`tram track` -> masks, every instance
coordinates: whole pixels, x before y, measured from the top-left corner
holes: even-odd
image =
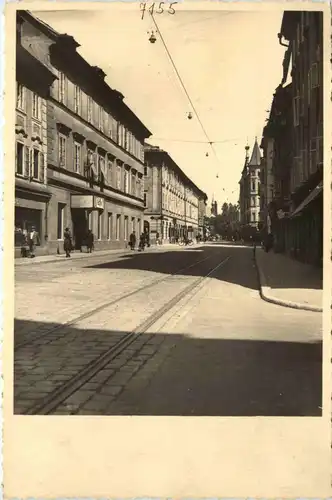
[[[192,292],[197,293],[201,288],[209,277],[229,260],[231,256],[227,256],[205,274],[192,282],[144,320],[135,328],[129,332],[115,344],[89,363],[72,377],[50,393],[22,413],[28,415],[48,415],[55,411],[59,405],[60,405],[94,377],[102,370],[113,361],[139,337],[148,331],[164,316],[168,313]],[[183,268],[188,269],[212,258],[208,257]],[[164,279],[150,283],[149,288],[161,283],[166,280]],[[183,269],[167,277],[171,278],[183,271]],[[131,293],[132,295],[144,289],[144,287]],[[108,305],[113,305],[113,301]],[[104,308],[108,307],[105,304]]]
[[[88,311],[79,315],[65,323],[59,324],[39,333],[38,333],[31,338],[28,338],[14,345],[14,352],[16,352],[27,346],[33,345],[36,341],[48,336],[48,335],[65,328],[73,326],[77,323],[93,316],[99,313],[109,307],[118,304],[122,301],[134,296],[172,278],[173,277],[194,267],[201,263],[216,257],[214,253],[189,265],[179,269],[165,277],[155,279],[150,283],[144,285],[130,292],[126,293],[115,299],[111,300],[99,305]]]

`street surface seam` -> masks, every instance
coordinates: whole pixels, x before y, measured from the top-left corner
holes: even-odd
[[[196,280],[179,293],[127,335],[113,346],[74,375],[71,379],[48,395],[38,403],[23,413],[29,415],[44,414],[48,414],[58,406],[76,391],[78,390],[107,365],[117,357],[137,339],[140,335],[144,333],[150,328],[163,316],[175,306],[178,302],[200,286],[215,271],[230,259],[230,255],[227,258],[220,262],[207,273]],[[207,258],[193,264],[187,267],[192,267],[201,262],[208,260]]]
[[[160,279],[158,278],[150,283],[139,288],[133,291],[123,295],[113,300],[106,303],[102,304],[91,310],[77,317],[70,321],[57,326],[53,327],[46,331],[42,331],[39,335],[34,336],[32,339],[28,339],[19,343],[15,345],[14,350],[15,352],[22,348],[26,346],[34,343],[35,341],[47,336],[48,335],[65,327],[73,326],[78,322],[84,319],[86,319],[100,312],[108,307],[116,304],[144,290],[144,291],[156,285],[169,279],[186,270],[191,268],[200,263],[213,258],[213,256],[210,256],[198,261],[197,261],[190,265],[180,269],[173,273],[167,276]]]

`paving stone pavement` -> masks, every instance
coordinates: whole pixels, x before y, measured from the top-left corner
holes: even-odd
[[[186,300],[180,301],[164,323],[160,320],[144,334],[140,335],[113,361],[107,365],[58,406],[54,413],[60,415],[119,415],[130,414],[153,415],[256,415],[315,415],[319,412],[321,363],[317,346],[321,338],[320,314],[286,309],[262,301],[259,296],[257,277],[251,249],[236,249],[225,266],[219,269],[216,277],[207,279],[200,292]],[[62,384],[140,323],[211,266],[212,261],[200,265],[199,272],[177,277],[139,296],[133,296],[122,303],[101,311],[98,316],[90,317],[21,349],[15,355],[15,413],[23,412]],[[230,252],[224,249],[217,254],[215,260],[219,260]],[[104,269],[104,279],[111,272]],[[118,270],[120,276],[128,271]]]
[[[14,386],[15,400],[15,413],[24,412],[34,404],[69,380],[92,361],[112,347],[121,339],[157,311],[178,293],[197,280],[197,276],[174,276],[152,288],[147,289],[120,302],[103,309],[96,315],[78,321],[72,326],[65,326],[59,330],[49,333],[44,337],[36,340],[32,343],[22,347],[15,352]],[[132,280],[128,283],[122,281],[122,294],[125,286],[131,286],[130,290],[134,289]],[[209,261],[204,264],[207,270],[213,265]],[[141,355],[146,355],[149,351],[143,351]],[[122,357],[128,358],[128,354],[124,353]],[[142,285],[142,279],[139,284]]]

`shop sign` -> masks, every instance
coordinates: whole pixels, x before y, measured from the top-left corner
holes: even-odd
[[[71,195],[71,208],[93,209],[93,196],[91,195]]]
[[[94,204],[95,208],[102,209],[103,211],[104,207],[104,198],[100,197],[94,197]]]

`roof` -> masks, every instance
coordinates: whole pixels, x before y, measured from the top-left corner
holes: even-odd
[[[261,163],[261,155],[258,143],[256,138],[252,153],[251,158],[248,164],[250,166],[259,166]]]
[[[154,146],[150,144],[145,143],[145,153],[146,157],[149,155],[153,155],[155,154],[160,155],[161,159],[163,157],[166,161],[182,178],[191,187],[205,200],[209,199],[208,198],[207,194],[200,189],[183,171],[176,163],[171,157],[168,152],[163,150],[157,146]]]
[[[35,26],[42,32],[46,34],[50,39],[54,41],[56,45],[62,47],[62,51],[67,55],[72,53],[76,58],[84,63],[90,73],[90,75],[94,82],[100,83],[114,100],[125,116],[135,124],[143,133],[145,138],[152,135],[151,132],[123,100],[124,96],[117,90],[112,88],[105,82],[104,78],[106,75],[99,67],[93,66],[80,55],[76,50],[80,45],[73,37],[67,34],[62,34],[53,29],[52,27],[33,15],[28,11],[20,10],[22,11],[18,11],[18,16]],[[35,56],[39,58],[44,56],[35,49]],[[47,61],[43,61],[45,65]]]

